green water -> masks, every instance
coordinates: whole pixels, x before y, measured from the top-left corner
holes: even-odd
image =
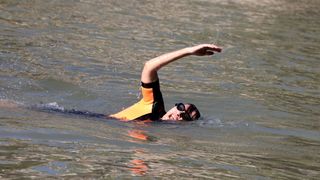
[[[33,111],[22,108],[0,108],[0,178],[14,179],[19,178],[81,178],[130,179],[134,177],[148,179],[316,179],[320,177],[320,36],[320,1],[313,0],[299,1],[282,0],[242,1],[191,0],[153,1],[140,0],[104,1],[95,0],[65,1],[28,1],[0,0],[0,99],[8,99],[28,105],[55,102],[65,108],[73,108],[108,114],[113,113],[138,101],[141,68],[146,60],[170,51],[200,43],[212,42],[223,47],[224,52],[213,57],[189,57],[162,69],[159,73],[162,91],[167,109],[177,102],[193,102],[198,106],[203,116],[200,121],[188,123],[157,123],[147,124],[125,123],[111,120]],[[147,138],[138,139],[143,135]]]

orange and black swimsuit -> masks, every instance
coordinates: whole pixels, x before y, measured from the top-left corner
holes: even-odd
[[[111,117],[127,121],[136,120],[158,120],[166,113],[165,110],[162,94],[160,90],[160,87],[159,80],[156,81],[151,83],[145,83],[141,82],[141,90],[143,98],[140,101],[133,105],[115,114],[110,115]]]

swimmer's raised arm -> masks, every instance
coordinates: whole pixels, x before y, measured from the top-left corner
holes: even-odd
[[[154,58],[146,62],[142,71],[141,77],[141,81],[144,83],[149,83],[154,82],[159,79],[158,78],[157,71],[164,66],[172,62],[182,58],[186,56],[192,55],[203,56],[208,55],[212,55],[216,52],[221,52],[222,48],[219,47],[213,44],[200,44],[202,45],[192,46],[194,47],[189,47],[175,51],[161,55],[161,56]]]

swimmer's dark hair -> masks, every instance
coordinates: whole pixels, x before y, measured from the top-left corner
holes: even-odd
[[[195,105],[190,103],[185,103],[189,105],[189,109],[188,107],[187,112],[188,114],[192,114],[193,111],[197,112],[196,113],[194,117],[191,119],[196,120],[198,120],[201,116],[200,112],[199,111]]]

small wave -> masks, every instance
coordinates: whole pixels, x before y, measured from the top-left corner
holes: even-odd
[[[196,121],[196,125],[197,124],[201,127],[212,127],[210,128],[223,127],[224,125],[224,124],[219,118],[213,117],[203,117],[205,118],[198,120],[200,121]]]
[[[52,110],[63,111],[66,109],[62,106],[61,106],[56,102],[50,102],[52,103],[40,104],[35,105],[35,107],[43,110]]]
[[[50,102],[52,103],[40,104],[39,104],[31,106],[31,109],[41,111],[50,112],[54,112],[66,114],[70,114],[83,116],[87,117],[104,118],[107,116],[104,114],[92,112],[84,110],[70,109],[66,109],[62,106],[61,106],[56,102]]]
[[[228,128],[233,128],[248,127],[249,125],[249,123],[244,121],[240,121],[234,122],[236,121],[224,121],[217,117],[203,117],[205,118],[198,120],[200,121],[196,121],[196,124],[200,126],[200,127],[211,128],[223,128],[221,127]]]

